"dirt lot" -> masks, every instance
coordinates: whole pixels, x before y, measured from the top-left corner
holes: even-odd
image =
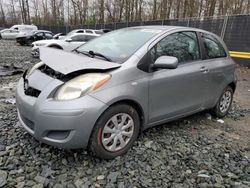
[[[22,74],[0,77],[0,125],[1,129],[0,136],[0,187],[54,187],[58,188],[89,187],[210,187],[250,187],[250,73],[250,69],[238,67],[238,84],[232,108],[229,115],[223,119],[224,123],[220,123],[207,112],[203,112],[165,125],[158,126],[144,131],[134,146],[126,155],[110,161],[99,160],[89,156],[86,151],[67,151],[41,144],[24,131],[18,121],[15,107],[13,103],[15,85]],[[0,66],[13,64],[22,68],[28,68],[38,61],[30,58],[30,47],[17,46],[14,41],[6,41],[0,40]]]

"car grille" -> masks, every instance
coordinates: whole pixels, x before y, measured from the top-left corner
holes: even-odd
[[[20,116],[25,125],[29,127],[30,129],[34,131],[35,126],[33,121],[30,120],[21,114],[20,115]]]
[[[34,97],[38,97],[40,95],[41,91],[31,87],[27,87],[29,88],[25,89],[24,93],[27,95]]]

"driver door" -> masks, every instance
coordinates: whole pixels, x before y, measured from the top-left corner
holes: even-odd
[[[160,69],[150,73],[149,84],[149,123],[155,123],[188,114],[191,114],[201,109],[205,100],[207,100],[208,80],[207,74],[202,71],[202,63],[198,39],[196,32],[186,31],[184,32],[179,32],[168,35],[154,46],[150,51],[151,56],[154,62],[159,57],[164,55],[177,57],[178,61],[178,67],[175,69]]]

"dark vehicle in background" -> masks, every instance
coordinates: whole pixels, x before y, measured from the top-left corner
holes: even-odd
[[[44,30],[35,30],[37,31],[32,31],[29,33],[28,34],[26,33],[22,34],[21,32],[16,38],[16,42],[20,44],[21,45],[30,45],[34,42],[40,40],[54,39],[53,38],[54,34],[50,31]]]

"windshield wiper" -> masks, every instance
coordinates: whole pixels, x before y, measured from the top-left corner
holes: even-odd
[[[93,58],[94,56],[98,56],[101,57],[110,62],[112,61],[112,59],[100,53],[92,51],[87,51],[89,52],[85,51],[80,51],[77,49],[73,50],[73,52],[74,52],[86,55],[87,56]]]
[[[113,60],[108,57],[100,53],[92,51],[87,52],[94,57],[94,56],[98,56],[104,58],[106,60],[111,62]]]
[[[75,49],[71,52],[74,52],[85,55],[89,57],[93,57],[89,52],[85,51],[80,51],[77,49]]]

